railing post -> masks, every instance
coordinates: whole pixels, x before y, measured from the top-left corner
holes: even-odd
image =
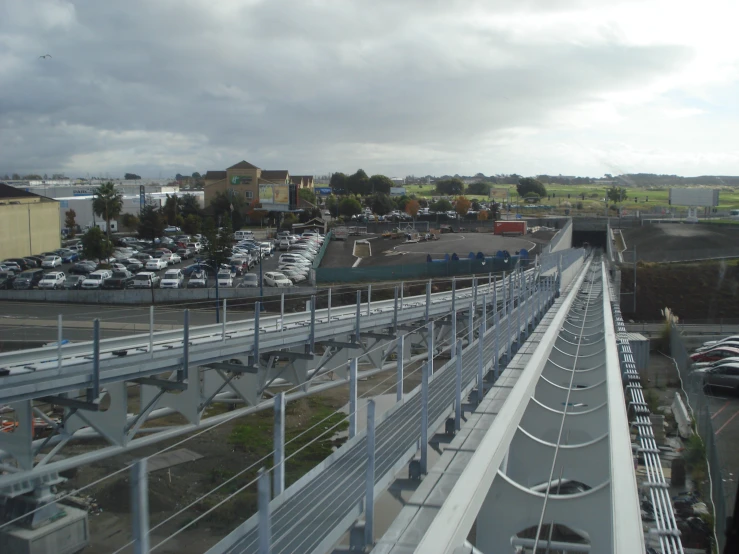
[[[480,330],[481,334],[478,340],[478,366],[477,370],[478,392],[477,396],[478,398],[478,403],[481,403],[484,395],[484,384],[483,380],[484,374],[483,375],[484,367],[484,341],[482,331],[483,333],[483,327],[484,326],[480,325]]]
[[[328,290],[328,302],[327,315],[327,319],[330,323],[331,319],[331,314],[332,294],[332,290],[330,287]]]
[[[426,288],[426,296],[425,317],[425,321],[428,322],[429,321],[429,317],[431,298],[431,281],[430,279],[427,283]]]
[[[468,345],[472,344],[474,337],[474,331],[473,327],[474,317],[474,309],[471,304],[468,315]]]
[[[373,542],[374,534],[373,530],[374,526],[374,491],[375,469],[375,400],[369,399],[367,405],[367,455],[366,478],[365,511],[365,545],[371,545]]]
[[[497,279],[494,280],[493,289],[493,321],[495,325],[495,316],[496,316],[498,312],[497,299]]]
[[[270,473],[263,468],[259,470],[258,479],[258,539],[259,545],[258,550],[259,554],[271,554],[271,528],[270,499]]]
[[[435,346],[434,343],[434,324],[433,320],[428,322],[427,331],[428,359],[430,363],[430,375],[433,375],[433,358]]]
[[[477,277],[473,275],[472,279],[473,297],[473,301],[475,308],[477,305]]]
[[[421,421],[420,468],[423,475],[427,474],[428,452],[428,399],[429,379],[431,362],[422,365],[421,409]]]
[[[511,359],[512,346],[511,339],[511,318],[510,313],[506,319],[506,328],[507,332],[506,345],[507,358],[506,359],[507,363],[510,363]]]
[[[284,292],[282,293],[281,294],[280,315],[280,330],[283,331],[284,329],[284,306],[285,296]]]
[[[350,418],[349,419],[349,439],[353,438],[357,432],[357,382],[358,362],[358,358],[353,358],[351,362],[350,371],[349,403]]]
[[[397,334],[398,318],[398,288],[397,284],[394,288],[394,303],[393,326],[393,332]]]
[[[487,318],[487,295],[483,293],[482,310],[482,319],[481,330],[484,336],[484,334],[487,328],[486,322]]]
[[[503,302],[502,306],[504,315],[506,314],[507,298],[506,277],[506,273],[504,270],[501,285],[501,286],[503,294]]]
[[[400,311],[403,311],[404,303],[404,282],[401,282],[400,287]]]
[[[285,461],[285,392],[280,392],[275,396],[274,405],[274,450],[273,465],[274,469],[273,496],[277,497],[284,491]]]
[[[490,289],[491,289],[493,279],[492,274],[493,273],[489,273],[488,278],[488,293],[489,295],[491,293]]]
[[[461,388],[462,376],[462,356],[463,356],[461,340],[459,339],[456,350],[456,364],[455,387],[455,422],[454,427],[457,432],[461,429],[462,397]]]
[[[184,310],[183,339],[183,356],[182,369],[178,371],[178,381],[183,382],[187,380],[189,376],[189,338],[190,334],[189,323],[189,309]]]
[[[315,330],[316,308],[316,296],[312,294],[310,302],[311,306],[310,323],[309,353],[314,353],[315,349]]]
[[[132,520],[133,550],[135,554],[148,554],[149,550],[149,513],[148,490],[147,458],[143,458],[132,464],[130,472]]]
[[[367,315],[369,316],[371,313],[371,303],[372,285],[368,283],[367,298],[368,299],[367,306]]]
[[[223,309],[222,330],[222,341],[226,342],[225,341],[226,339],[226,335],[227,313],[227,301],[224,297],[223,302]]]
[[[254,335],[253,350],[254,364],[257,368],[259,366],[260,348],[259,350],[260,334],[260,316],[261,306],[259,301],[255,302],[254,329],[253,328]]]
[[[497,320],[494,330],[494,346],[493,359],[494,381],[498,379],[500,367],[499,365],[500,347],[499,343],[500,327],[497,323],[499,323],[498,314],[495,315]]]
[[[63,318],[62,314],[58,314],[57,325],[57,357],[58,355],[57,365],[58,369],[62,369],[62,352],[63,330]]]
[[[404,343],[405,335],[401,335],[398,339],[397,346],[397,372],[396,395],[396,401],[398,402],[402,401],[403,397],[404,364]]]
[[[454,275],[452,278],[452,291],[451,308],[452,312],[454,312],[456,308],[456,278]]]
[[[149,311],[149,353],[153,354],[153,343],[154,321],[154,307],[155,306],[151,305]]]
[[[355,328],[355,337],[354,335],[355,342],[360,342],[360,319],[361,315],[360,311],[361,307],[361,291],[357,289],[356,300],[356,305]]]
[[[455,357],[457,350],[457,315],[456,311],[452,310],[451,317],[451,357]]]

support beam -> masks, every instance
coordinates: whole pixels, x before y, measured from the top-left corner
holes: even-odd
[[[224,342],[226,341],[226,337],[227,315],[227,299],[223,298],[223,306],[222,311],[223,309],[222,328],[222,341]]]
[[[360,340],[360,336],[361,326],[360,319],[361,315],[360,311],[361,307],[361,291],[357,289],[356,298],[356,307],[355,324],[355,328],[354,341],[358,343]]]
[[[461,341],[460,339],[457,345],[456,364],[455,387],[455,414],[454,427],[456,433],[461,429],[462,399],[462,361],[463,353]]]
[[[259,366],[260,354],[259,344],[260,338],[260,320],[261,304],[257,301],[255,305],[254,326],[253,331],[254,340],[253,345],[253,365],[257,367]]]
[[[376,453],[375,444],[375,400],[369,399],[367,405],[367,455],[366,478],[365,509],[365,545],[372,545],[374,541],[374,492],[375,470],[375,457]]]
[[[349,399],[349,439],[353,438],[357,432],[357,382],[358,358],[353,358],[351,361],[350,374]]]
[[[405,335],[401,335],[398,339],[397,346],[397,365],[396,400],[398,402],[402,401],[404,393],[403,391],[404,371],[404,351]]]
[[[429,280],[426,285],[426,292],[425,315],[425,321],[428,322],[429,320],[430,307],[431,299],[431,280]]]
[[[429,370],[431,375],[433,375],[433,362],[435,345],[434,344],[434,321],[429,321],[427,325],[427,330],[428,360],[430,363]]]
[[[93,362],[92,381],[90,386],[87,390],[87,402],[90,403],[96,402],[100,394],[100,321],[97,317],[93,322]]]
[[[315,295],[312,295],[310,301],[310,332],[308,348],[309,353],[313,354],[315,351],[315,327],[316,305],[316,299]]]
[[[190,334],[189,319],[189,309],[184,310],[183,335],[183,356],[181,368],[177,370],[177,381],[182,382],[187,382],[189,375],[189,346],[190,348],[189,339]]]
[[[367,296],[367,315],[369,316],[371,313],[371,301],[372,285],[368,283]]]
[[[422,367],[421,409],[421,422],[420,455],[420,470],[422,475],[427,474],[428,464],[428,410],[429,388],[429,379],[431,362],[426,362]]]
[[[259,554],[271,554],[271,525],[270,500],[270,473],[263,468],[259,470],[258,481],[258,539],[259,543],[258,550]]]
[[[478,363],[477,374],[478,392],[477,397],[478,403],[482,402],[484,394],[484,384],[483,380],[484,374],[483,375],[484,365],[484,335],[482,327],[483,327],[481,323],[480,330],[480,335],[478,341]]]

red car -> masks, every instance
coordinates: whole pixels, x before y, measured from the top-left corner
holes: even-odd
[[[729,357],[735,357],[739,356],[739,348],[727,346],[719,346],[703,352],[698,352],[690,355],[692,362],[709,362],[718,360]]]

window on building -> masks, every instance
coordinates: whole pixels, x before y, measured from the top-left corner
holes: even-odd
[[[253,197],[253,192],[251,191],[245,191],[245,197],[248,199],[252,199]]]

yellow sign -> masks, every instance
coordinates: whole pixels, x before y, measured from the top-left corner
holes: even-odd
[[[275,184],[263,184],[265,183],[259,185],[259,201],[264,204],[278,204],[289,205],[289,185]]]

